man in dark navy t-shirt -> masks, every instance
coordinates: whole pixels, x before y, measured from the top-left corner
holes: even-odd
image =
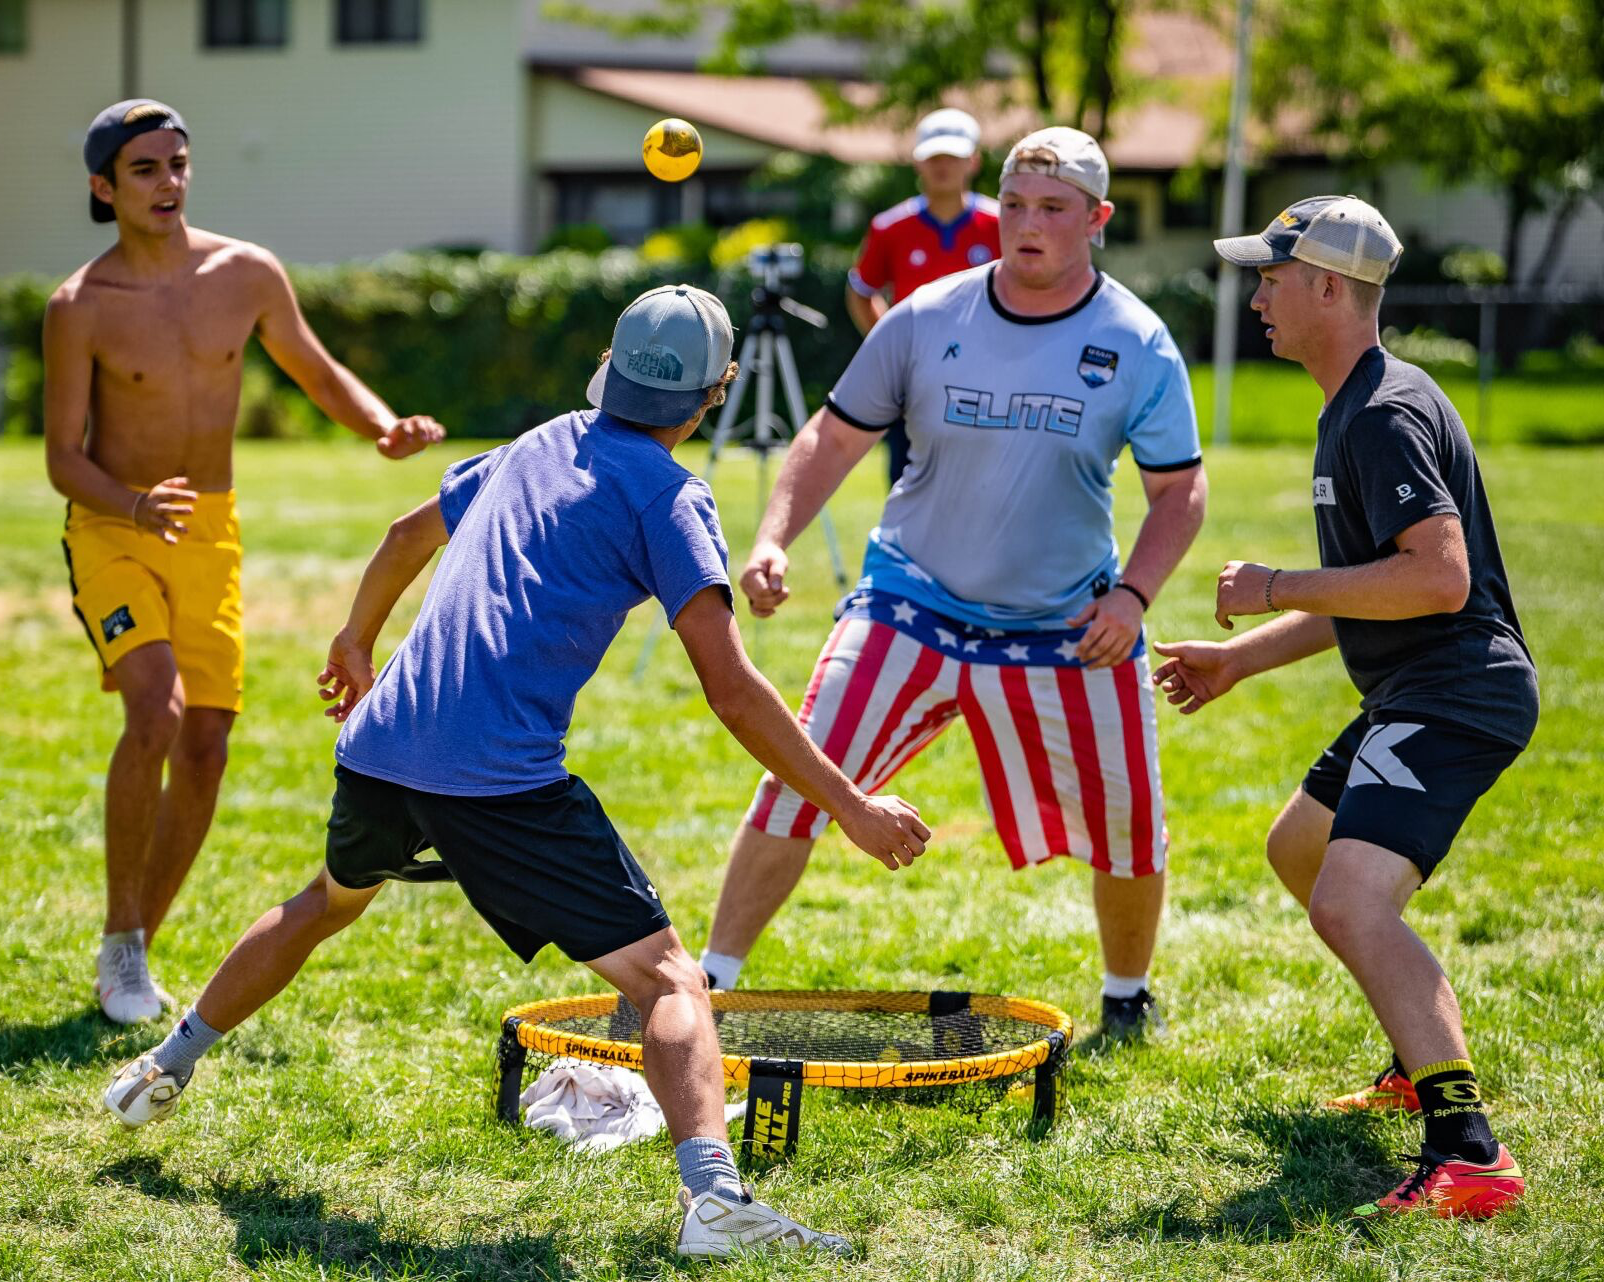
[[[1389,355],[1379,346],[1377,316],[1383,286],[1403,248],[1379,212],[1356,198],[1329,196],[1303,200],[1281,213],[1262,234],[1216,241],[1222,257],[1261,272],[1252,305],[1266,325],[1276,355],[1302,363],[1326,393],[1318,430],[1312,494],[1322,569],[1299,572],[1232,560],[1219,577],[1216,618],[1227,629],[1233,617],[1286,611],[1281,617],[1226,644],[1192,641],[1154,647],[1170,659],[1153,673],[1173,704],[1190,714],[1244,678],[1336,646],[1361,698],[1361,711],[1316,763],[1271,828],[1267,849],[1273,868],[1310,914],[1311,924],[1357,979],[1393,1046],[1393,1060],[1371,1087],[1331,1102],[1334,1108],[1422,1112],[1426,1138],[1416,1171],[1392,1192],[1357,1210],[1363,1217],[1428,1209],[1443,1215],[1490,1216],[1514,1204],[1525,1192],[1521,1171],[1491,1133],[1465,1043],[1457,1000],[1439,964],[1401,915],[1409,899],[1442,860],[1474,804],[1527,745],[1539,715],[1536,672],[1517,619],[1476,459],[1463,424],[1447,397],[1424,372]]]

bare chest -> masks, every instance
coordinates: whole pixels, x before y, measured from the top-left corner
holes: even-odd
[[[255,304],[224,278],[202,275],[179,283],[147,288],[105,287],[97,300],[95,351],[97,378],[133,391],[158,393],[178,385],[190,387],[215,381],[231,383],[237,376],[241,355],[257,321]]]

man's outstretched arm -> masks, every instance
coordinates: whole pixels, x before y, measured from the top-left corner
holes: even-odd
[[[376,674],[372,658],[373,647],[397,600],[449,538],[438,495],[393,523],[365,569],[347,621],[331,645],[327,664],[318,677],[320,698],[333,703],[324,714],[342,723],[374,683]]]
[[[1223,643],[1198,640],[1154,644],[1154,651],[1168,660],[1153,671],[1152,681],[1163,689],[1169,701],[1188,716],[1227,692],[1243,679],[1330,649],[1335,645],[1335,634],[1330,617],[1293,611]]]
[[[759,527],[751,555],[739,581],[755,616],[768,617],[790,595],[783,581],[789,565],[785,549],[811,523],[850,471],[885,434],[880,431],[867,431],[848,424],[826,407],[816,412],[792,442]]]
[[[272,255],[262,251],[265,274],[265,307],[258,321],[257,335],[268,354],[328,417],[374,443],[381,454],[393,459],[405,458],[444,438],[445,429],[429,416],[398,417],[383,400],[346,367],[329,354],[303,317],[284,268]]]
[[[913,806],[897,797],[871,798],[864,795],[808,738],[770,683],[748,660],[732,612],[720,587],[708,587],[694,595],[672,623],[690,658],[712,711],[756,760],[809,801],[834,818],[851,841],[891,869],[909,864],[923,852],[930,833]]]

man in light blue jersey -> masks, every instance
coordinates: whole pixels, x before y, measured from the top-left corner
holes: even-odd
[[[756,615],[768,616],[786,600],[787,547],[884,432],[903,421],[911,442],[909,462],[869,540],[863,571],[818,662],[799,717],[810,736],[865,792],[879,788],[961,713],[974,738],[989,808],[1006,852],[1016,869],[1064,854],[1090,863],[1105,963],[1103,1026],[1129,1035],[1156,1019],[1147,977],[1162,909],[1167,840],[1141,618],[1193,540],[1202,522],[1207,488],[1186,368],[1163,323],[1129,291],[1094,268],[1090,255],[1111,215],[1107,162],[1093,138],[1058,126],[1022,138],[1005,160],[1001,189],[1002,259],[924,286],[886,313],[790,451],[740,583]],[[828,816],[768,775],[736,837],[704,964],[714,984],[732,985],[751,946],[798,881]],[[1114,464],[1127,445],[1138,467],[1150,509],[1123,571],[1111,527]]]

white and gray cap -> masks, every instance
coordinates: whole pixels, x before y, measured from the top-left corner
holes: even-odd
[[[688,284],[662,286],[640,295],[621,313],[614,330],[610,359],[599,367],[586,389],[588,402],[614,417],[650,426],[676,426],[689,420],[700,408],[708,390],[721,382],[730,360],[733,343],[732,327],[724,304],[713,294]]]
[[[1065,126],[1050,126],[1027,135],[1014,144],[1003,163],[1001,174],[1003,180],[1016,173],[1041,173],[1074,186],[1101,201],[1106,200],[1109,188],[1109,165],[1097,140],[1083,131]],[[1104,243],[1103,233],[1100,229],[1092,238],[1092,244],[1101,247]],[[1050,160],[1031,153],[1050,152]]]
[[[1215,251],[1228,262],[1247,267],[1269,266],[1296,260],[1355,279],[1379,285],[1384,284],[1402,256],[1403,245],[1381,213],[1366,202],[1354,196],[1325,195],[1303,199],[1282,211],[1261,234],[1214,240]]]
[[[957,108],[942,108],[925,115],[917,124],[912,159],[917,162],[936,155],[948,155],[961,158],[968,158],[974,155],[979,146],[980,128],[975,118],[969,113]]]

